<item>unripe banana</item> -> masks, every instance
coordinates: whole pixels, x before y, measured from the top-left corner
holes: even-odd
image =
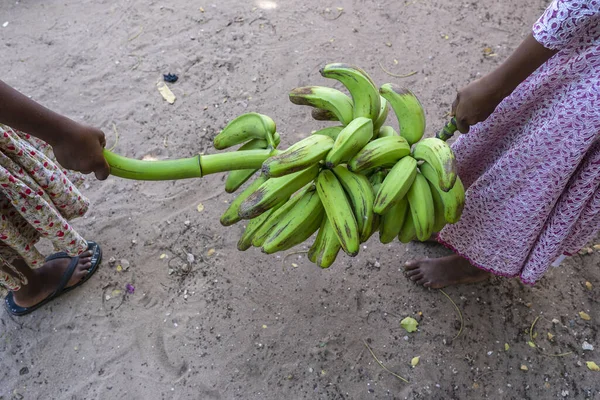
[[[389,83],[382,86],[379,91],[382,97],[386,99],[394,111],[397,117],[400,129],[400,136],[404,137],[411,146],[421,140],[425,130],[425,114],[422,106],[418,99],[410,90]]]
[[[383,215],[401,199],[405,196],[414,182],[417,175],[417,163],[415,159],[407,155],[399,161],[390,171],[385,178],[376,196],[374,206],[374,211],[378,214]]]
[[[374,225],[373,220],[375,216],[373,210],[374,194],[373,189],[367,177],[351,172],[344,166],[336,166],[333,171],[344,189],[350,201],[358,227],[360,241],[364,242],[371,236]]]
[[[341,246],[348,255],[353,256],[358,255],[360,242],[357,222],[349,202],[342,186],[332,171],[328,170],[322,170],[319,174],[316,181],[317,191],[325,210],[327,216],[335,231]]]
[[[279,154],[266,160],[263,164],[262,170],[265,175],[271,177],[278,177],[302,170],[324,159],[334,144],[334,140],[327,136],[323,135],[311,135],[301,140]]]
[[[384,214],[380,216],[379,236],[381,243],[387,244],[393,241],[399,234],[403,226],[409,208],[407,199],[405,195],[400,201]]]
[[[252,112],[241,115],[233,120],[214,138],[214,147],[220,150],[228,148],[248,141],[252,139],[261,139],[266,140],[273,149],[275,146],[273,137],[276,131],[276,123],[269,117],[262,114]]]
[[[234,224],[238,222],[242,219],[239,215],[239,211],[240,205],[264,183],[269,179],[263,175],[259,175],[252,183],[233,200],[228,208],[222,215],[220,221],[223,226],[229,226]]]
[[[377,138],[380,138],[392,136],[399,136],[399,134],[395,131],[393,127],[389,126],[384,126],[380,128],[377,135]]]
[[[440,196],[444,205],[444,214],[446,222],[453,224],[459,221],[465,204],[465,190],[461,180],[458,176],[452,189],[445,193],[439,186],[439,178],[437,173],[433,167],[425,161],[419,168],[422,174],[432,185],[436,190]]]
[[[455,157],[453,151],[447,143],[437,138],[426,138],[417,143],[414,147],[413,152],[413,157],[418,160],[427,162],[434,168],[438,176],[439,181],[438,185],[443,191],[448,192],[455,184],[457,175],[456,172]]]
[[[348,90],[352,97],[354,109],[353,118],[364,117],[376,121],[380,113],[381,107],[380,96],[374,83],[365,71],[357,67],[341,63],[332,63],[327,65],[320,70],[321,76],[337,80],[343,84]]]
[[[275,210],[261,227],[257,231],[254,235],[252,242],[253,247],[262,247],[265,241],[271,234],[273,229],[286,214],[293,208],[306,192],[314,188],[314,184],[311,183],[296,193],[288,200],[281,203],[273,208]]]
[[[252,246],[252,242],[256,233],[269,217],[277,210],[278,206],[273,208],[253,219],[249,220],[245,229],[237,244],[238,251],[244,251]]]
[[[361,172],[370,170],[376,168],[391,168],[402,158],[410,154],[411,150],[405,139],[399,136],[389,136],[373,140],[365,145],[348,163],[348,170],[355,172]]]
[[[442,199],[439,193],[434,184],[428,181],[430,188],[432,196],[434,208],[434,220],[433,233],[437,233],[441,231],[444,227],[446,225],[444,204]]]
[[[408,199],[417,238],[421,241],[425,241],[430,238],[433,233],[435,221],[435,213],[433,200],[428,181],[419,173],[416,177],[406,196]]]
[[[315,179],[319,172],[319,165],[316,164],[304,170],[277,178],[272,178],[268,180],[244,200],[240,206],[238,212],[240,217],[244,219],[249,219],[254,218],[291,196],[295,192]]]
[[[406,244],[412,242],[417,238],[416,233],[415,226],[413,222],[412,212],[410,210],[410,205],[407,212],[404,223],[402,227],[398,236],[399,241]]]
[[[340,132],[345,128],[342,126],[332,126],[334,127],[329,127],[318,130],[312,133],[314,135],[323,135],[327,136],[331,138],[335,141]]]
[[[383,126],[387,119],[389,110],[388,105],[388,103],[386,99],[380,96],[380,104],[381,102],[380,110],[379,114],[377,118],[374,122],[374,132],[379,132],[380,128]]]
[[[311,115],[314,120],[321,121],[339,121],[339,120],[335,114],[329,110],[317,108],[313,108],[311,111]]]
[[[335,115],[342,125],[346,125],[352,121],[353,117],[353,109],[352,100],[345,94],[337,89],[320,86],[309,86],[294,89],[289,93],[289,98],[292,103],[299,105],[304,105],[329,111]]]
[[[322,223],[314,243],[310,248],[308,252],[308,257],[310,261],[322,268],[327,268],[333,264],[341,248],[341,245],[333,227],[326,216],[322,219]]]
[[[327,155],[325,160],[328,168],[333,168],[339,164],[348,160],[352,157],[372,139],[373,135],[373,124],[371,120],[367,118],[360,117],[355,119],[342,130],[337,137],[332,148]]]
[[[321,225],[324,215],[324,209],[318,194],[315,190],[308,190],[302,197],[294,207],[280,220],[262,246],[262,251],[267,254],[271,254],[279,251],[283,251],[303,242],[311,236]]]
[[[225,184],[225,191],[228,193],[233,193],[247,181],[259,169],[246,169],[244,170],[234,170],[229,172]],[[258,149],[266,149],[268,145],[267,141],[262,139],[254,139],[241,146],[238,150],[239,151]],[[280,135],[276,131],[273,137],[276,148],[280,142]]]

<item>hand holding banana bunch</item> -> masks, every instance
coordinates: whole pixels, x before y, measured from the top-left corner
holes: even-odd
[[[327,65],[320,70],[322,76],[340,81],[346,88],[350,96],[334,88],[315,86],[296,88],[288,96],[293,103],[312,107],[311,117],[320,121],[333,121],[339,123],[317,131],[282,151],[276,150],[281,138],[271,117],[256,113],[243,114],[229,123],[214,139],[214,147],[220,150],[242,144],[237,151],[198,156],[186,159],[148,162],[124,158],[106,151],[105,155],[111,167],[111,174],[132,179],[160,180],[199,177],[213,173],[229,171],[225,186],[227,193],[235,192],[253,176],[258,175],[232,202],[221,218],[221,224],[228,226],[243,220],[249,220],[237,245],[242,251],[254,246],[269,254],[286,250],[307,240],[318,230],[317,236],[308,253],[308,258],[323,269],[332,265],[341,249],[350,256],[357,256],[361,244],[378,231],[381,243],[389,243],[397,237],[403,244],[413,240],[425,241],[449,223],[455,223],[460,219],[465,199],[464,187],[456,173],[454,154],[445,141],[457,129],[452,121],[434,138],[422,139],[425,128],[425,115],[421,104],[412,92],[388,83],[378,89],[365,71],[350,65],[336,63]],[[400,133],[385,125],[390,105],[398,119]]]

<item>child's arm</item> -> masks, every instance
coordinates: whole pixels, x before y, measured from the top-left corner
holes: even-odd
[[[502,100],[513,92],[516,87],[557,52],[544,47],[530,34],[511,55],[507,60],[496,69],[482,78],[471,83],[458,92],[452,107],[452,113],[455,115],[459,132],[468,133],[469,127],[488,118]]]
[[[103,149],[105,145],[105,138],[103,133],[98,129],[80,124],[64,116],[58,114],[48,109],[28,98],[6,84],[0,80],[0,122],[45,141],[52,146],[57,160],[64,168],[81,172],[86,174],[94,172],[97,178],[102,180],[107,178],[109,174],[109,168],[103,156]]]

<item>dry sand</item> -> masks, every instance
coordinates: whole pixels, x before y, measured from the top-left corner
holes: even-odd
[[[415,287],[401,274],[400,265],[410,258],[448,254],[444,248],[426,244],[380,245],[374,237],[355,259],[341,256],[329,270],[321,271],[298,254],[289,257],[267,256],[254,249],[241,254],[234,248],[242,226],[221,227],[217,219],[233,196],[223,193],[224,175],[189,181],[149,183],[110,178],[103,183],[88,179],[92,210],[75,227],[103,246],[106,262],[87,284],[29,316],[17,319],[0,310],[0,399],[36,399],[501,399],[600,398],[600,373],[587,370],[585,360],[600,362],[598,294],[600,290],[600,252],[571,258],[531,288],[509,278],[446,290],[463,312],[465,325],[462,335],[453,341],[460,325],[452,305],[440,292]],[[430,135],[443,125],[456,89],[494,68],[515,48],[547,4],[547,0],[417,1],[340,0],[332,3],[313,1],[201,1],[13,0],[0,3],[1,79],[53,109],[104,129],[112,146],[120,133],[115,152],[132,157],[172,158],[212,151],[211,140],[227,121],[246,111],[259,111],[275,117],[286,146],[323,124],[311,120],[308,111],[287,101],[287,90],[306,84],[332,84],[319,76],[318,68],[326,62],[343,61],[361,65],[379,84],[392,81],[413,89],[426,107]],[[164,102],[155,85],[167,72],[179,74],[179,82],[170,85],[178,100],[172,106]],[[399,326],[400,319],[423,312],[418,332],[408,334]],[[565,357],[551,357],[529,346],[528,330],[537,316],[536,340],[546,354],[573,352]],[[384,364],[410,381],[407,385],[382,369],[365,348],[366,340]],[[121,272],[107,263],[110,257],[129,260],[131,268]],[[387,75],[378,64],[395,74],[418,72],[405,80]],[[126,283],[135,285],[135,294],[123,294]],[[185,267],[188,252],[195,257],[190,270]],[[584,340],[597,347],[592,351],[582,351]],[[591,322],[580,319],[579,311],[590,313]],[[409,360],[420,355],[420,363],[412,369]]]

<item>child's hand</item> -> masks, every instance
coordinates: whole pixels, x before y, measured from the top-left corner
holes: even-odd
[[[458,130],[462,133],[468,133],[470,126],[483,121],[489,117],[504,97],[496,84],[489,77],[485,77],[471,83],[459,91],[452,105],[452,114],[456,118]]]
[[[102,180],[106,179],[109,175],[109,167],[103,155],[103,150],[106,144],[105,135],[101,130],[88,126],[77,123],[73,123],[59,136],[60,140],[52,146],[56,158],[60,165],[67,169],[81,172],[85,174],[94,173],[97,179]]]

